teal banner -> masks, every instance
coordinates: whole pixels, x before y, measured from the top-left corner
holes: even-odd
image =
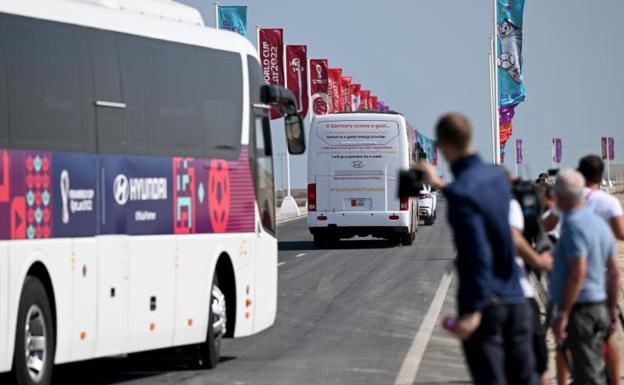
[[[218,5],[218,29],[227,30],[241,34],[242,36],[247,37],[247,6],[224,6]]]
[[[523,82],[522,44],[524,0],[497,0],[497,7],[498,55],[497,59],[499,91],[499,102],[501,107],[519,103],[525,100],[526,92]]]

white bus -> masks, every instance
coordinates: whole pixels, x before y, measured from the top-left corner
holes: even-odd
[[[264,80],[255,48],[238,34],[206,28],[197,10],[170,1],[102,0],[3,0],[0,4],[0,372],[13,371],[19,384],[49,384],[54,364],[176,346],[191,346],[197,367],[212,367],[217,365],[221,338],[251,335],[271,326],[275,320],[277,295],[277,249],[272,159],[267,105],[260,102],[260,90]]]
[[[398,197],[398,170],[409,168],[417,159],[414,131],[403,116],[397,113],[366,112],[333,114],[315,117],[311,125],[309,140],[308,169],[308,225],[317,246],[325,246],[343,238],[372,235],[409,245],[413,242],[418,224],[417,199]]]

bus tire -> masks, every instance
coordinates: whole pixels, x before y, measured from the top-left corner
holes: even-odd
[[[401,244],[405,246],[411,246],[413,243],[415,239],[415,232],[410,232],[412,233],[406,233],[401,235]]]
[[[434,221],[433,216],[428,216],[424,218],[424,223],[426,226],[430,226],[433,225]]]
[[[221,341],[226,332],[227,316],[227,308],[226,299],[219,286],[218,276],[215,271],[212,284],[206,341],[197,346],[197,356],[195,360],[195,366],[202,369],[212,369],[216,367],[219,361],[220,353]]]
[[[13,364],[13,374],[18,385],[50,385],[52,375],[55,341],[52,313],[48,296],[44,286],[39,279],[32,276],[27,276],[22,289],[22,293],[19,305],[17,322]]]

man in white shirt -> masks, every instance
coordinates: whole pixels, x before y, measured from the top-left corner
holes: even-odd
[[[522,272],[520,279],[520,283],[525,296],[531,305],[533,312],[533,346],[536,362],[536,368],[541,384],[544,385],[550,384],[547,376],[548,352],[546,344],[545,332],[541,323],[539,307],[535,298],[535,291],[528,280],[525,263],[536,270],[551,270],[553,261],[550,252],[546,252],[541,254],[536,253],[524,237],[523,233],[525,225],[522,207],[516,199],[512,199],[510,203],[509,222],[518,254],[515,259]]]
[[[583,198],[585,207],[589,208],[608,223],[616,239],[624,241],[624,213],[621,205],[617,198],[600,189],[600,186],[604,172],[604,164],[601,158],[595,155],[588,155],[580,159],[579,163],[578,170],[584,177],[586,182]],[[608,339],[607,347],[605,357],[610,380],[612,385],[618,385],[620,376],[620,353],[613,332]],[[550,231],[556,227],[562,214],[557,210],[553,210],[548,218],[544,219],[545,231]],[[560,383],[564,383],[562,378]]]

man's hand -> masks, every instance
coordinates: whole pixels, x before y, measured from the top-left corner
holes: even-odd
[[[539,254],[539,265],[538,269],[541,270],[547,271],[551,271],[553,267],[553,263],[554,259],[553,256],[552,251],[548,250]]]
[[[567,333],[566,331],[568,323],[568,315],[565,313],[561,313],[557,318],[553,326],[553,330],[555,338],[558,342],[563,342],[567,337]]]
[[[461,317],[458,321],[457,326],[454,331],[458,338],[464,341],[468,340],[474,333],[480,325],[482,316],[480,312],[476,312],[468,313]]]
[[[416,164],[415,169],[424,172],[425,181],[429,184],[435,188],[439,190],[443,189],[446,185],[446,184],[440,177],[436,172],[434,167],[423,160],[421,160]]]

